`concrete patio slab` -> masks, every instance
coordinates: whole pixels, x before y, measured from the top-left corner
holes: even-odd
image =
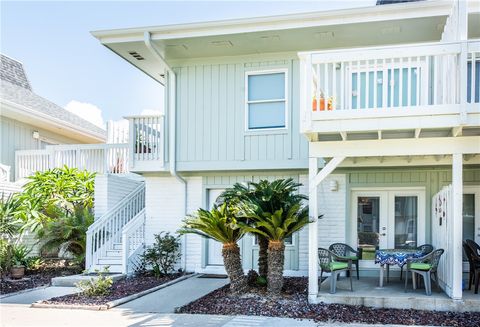
[[[65,276],[52,278],[51,281],[51,285],[53,286],[68,287],[75,287],[75,284],[81,281],[87,280],[94,279],[98,278],[98,275],[94,274],[76,274],[78,275]],[[125,275],[123,274],[116,274],[111,273],[113,274],[108,274],[109,278],[110,276],[114,282],[125,277]]]
[[[0,299],[0,303],[5,304],[27,304],[29,305],[36,301],[48,299],[54,297],[61,296],[78,292],[78,289],[75,287],[47,287],[45,288],[37,289],[8,297]]]
[[[342,276],[337,282],[337,290],[335,294],[329,294],[330,284],[330,277],[324,280],[320,286],[320,290],[317,299],[317,303],[334,303],[356,305],[362,305],[371,307],[382,308],[414,309],[423,310],[450,311],[464,312],[465,311],[480,311],[480,295],[474,296],[473,292],[464,291],[464,298],[461,300],[453,300],[446,295],[443,291],[437,289],[436,284],[432,283],[432,296],[426,296],[423,284],[414,291],[410,280],[406,293],[404,290],[404,280],[400,281],[399,277],[391,277],[389,282],[385,282],[384,287],[379,287],[379,281],[378,277],[360,277],[360,281],[353,277],[353,292],[350,291],[350,283],[348,278]]]
[[[200,278],[200,276],[195,276],[149,294],[140,298],[119,306],[111,310],[126,310],[131,312],[166,313],[173,313],[177,307],[179,307],[189,303],[229,283],[229,279],[225,278]]]

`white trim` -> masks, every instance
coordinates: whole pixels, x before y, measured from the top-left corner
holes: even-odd
[[[357,197],[378,197],[380,200],[379,217],[379,234],[382,234],[382,228],[385,228],[386,237],[379,238],[379,248],[393,248],[395,243],[394,217],[394,202],[396,196],[417,196],[417,245],[425,243],[426,233],[426,191],[425,187],[357,187],[351,189],[350,204],[351,208],[350,213],[350,232],[347,236],[347,243],[353,244],[354,248],[358,246],[357,242],[358,236],[358,224],[357,220],[358,214]],[[360,260],[360,268],[379,268],[373,261]]]
[[[244,88],[245,92],[244,96],[245,110],[245,132],[248,133],[262,131],[284,131],[288,130],[289,122],[288,118],[289,108],[289,96],[288,89],[289,82],[288,68],[274,68],[276,69],[256,70],[249,70],[245,71],[245,86]],[[284,99],[279,99],[257,100],[251,101],[248,99],[249,89],[249,83],[248,85],[249,76],[262,75],[278,74],[279,73],[284,73],[284,79],[285,95]],[[285,126],[283,127],[249,128],[249,104],[264,103],[271,103],[273,102],[285,102],[284,112],[285,110]]]

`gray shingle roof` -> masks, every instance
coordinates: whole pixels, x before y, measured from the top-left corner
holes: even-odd
[[[8,57],[1,55],[1,65],[0,98],[39,112],[60,120],[74,125],[94,133],[106,135],[104,130],[91,123],[44,98],[34,93],[28,80],[22,64]]]

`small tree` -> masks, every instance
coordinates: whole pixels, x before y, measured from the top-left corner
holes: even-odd
[[[154,235],[155,239],[155,242],[153,246],[147,248],[142,256],[142,259],[144,266],[152,266],[154,275],[158,277],[163,275],[167,275],[173,271],[176,263],[177,263],[181,256],[180,249],[180,245],[179,237],[171,235],[169,232],[163,232]]]
[[[209,238],[213,239],[223,244],[222,253],[225,269],[230,279],[230,289],[232,293],[241,293],[245,291],[247,286],[247,281],[243,271],[242,266],[239,247],[237,243],[244,235],[244,230],[238,227],[236,216],[236,209],[229,206],[225,203],[220,206],[215,205],[213,209],[209,211],[200,208],[194,215],[185,217],[183,228],[179,232],[183,234],[188,233],[194,233]]]

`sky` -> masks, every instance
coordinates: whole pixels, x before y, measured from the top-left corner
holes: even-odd
[[[23,63],[34,92],[100,126],[107,120],[118,120],[125,116],[163,110],[163,87],[152,79],[103,46],[91,35],[90,31],[106,29],[161,25],[218,20],[337,9],[373,5],[376,0],[322,0],[305,2],[301,1],[189,1],[134,1],[55,1],[51,2],[39,1],[8,1],[0,0],[1,26],[0,52]]]

